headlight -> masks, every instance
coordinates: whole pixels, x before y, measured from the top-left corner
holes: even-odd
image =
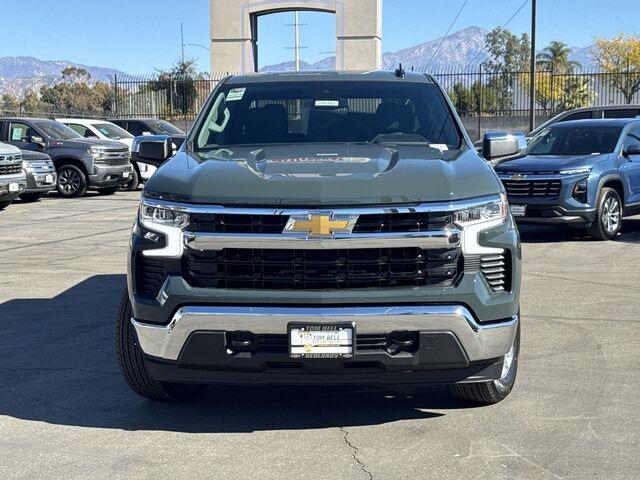
[[[559,171],[559,174],[564,175],[569,175],[586,173],[590,173],[591,169],[592,168],[585,167],[581,167],[579,168],[563,170]]]
[[[161,226],[166,226],[181,229],[187,226],[190,220],[188,213],[157,206],[147,204],[143,201],[140,206],[139,215],[142,224],[151,228]]]
[[[26,160],[23,160],[22,163],[22,167],[25,171],[32,172],[34,171],[34,169],[30,162]]]
[[[463,228],[466,227],[491,222],[498,220],[504,221],[507,218],[508,206],[506,195],[502,194],[500,200],[497,200],[479,205],[455,212],[454,217],[455,224]]]
[[[97,158],[102,156],[104,153],[104,148],[100,147],[89,147],[87,150],[88,153],[93,156]]]

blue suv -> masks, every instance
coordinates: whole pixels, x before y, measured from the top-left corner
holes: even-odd
[[[622,217],[640,213],[640,119],[600,119],[568,121],[556,124],[542,130],[530,141],[526,157],[497,165],[496,170],[506,189],[513,216],[520,222],[529,223],[564,224],[588,229],[592,237],[599,240],[609,240],[615,237],[620,230]]]

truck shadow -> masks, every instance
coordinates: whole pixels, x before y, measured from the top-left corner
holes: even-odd
[[[114,352],[114,316],[120,295],[125,285],[125,275],[99,275],[90,278],[50,299],[15,299],[0,305],[0,319],[4,334],[0,342],[0,414],[20,419],[64,425],[132,430],[158,430],[184,432],[247,432],[263,430],[314,429],[336,426],[374,425],[401,420],[434,418],[445,414],[433,411],[470,407],[451,398],[444,388],[388,390],[374,388],[248,387],[210,388],[202,398],[186,403],[157,403],[143,399],[131,392],[120,375]]]
[[[521,224],[519,228],[522,243],[548,243],[571,242],[594,242],[585,230],[574,229],[566,226],[557,226],[526,224]],[[623,219],[622,229],[620,234],[616,236],[614,242],[631,243],[640,243],[640,217],[636,216]]]

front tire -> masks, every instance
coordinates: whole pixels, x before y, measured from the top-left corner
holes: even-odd
[[[512,347],[505,357],[503,363],[503,370],[500,379],[484,382],[451,385],[449,388],[452,395],[461,400],[468,402],[483,404],[495,404],[505,399],[510,393],[515,383],[518,366],[518,360],[520,348],[520,322],[518,326]]]
[[[184,400],[198,396],[204,389],[205,385],[161,382],[152,379],[146,370],[142,353],[138,344],[133,325],[131,324],[132,310],[127,290],[125,289],[119,305],[116,321],[116,354],[121,372],[130,388],[139,395],[153,400],[166,401]]]
[[[64,164],[58,170],[58,178],[57,189],[60,194],[65,197],[81,197],[86,193],[88,186],[86,175],[84,173],[79,167],[71,164]]]
[[[602,188],[598,197],[596,218],[588,231],[595,240],[612,240],[620,232],[622,224],[623,205],[620,196],[616,190],[608,187]]]
[[[134,166],[133,170],[131,174],[131,178],[129,182],[121,187],[122,190],[127,191],[137,191],[140,185],[140,175],[138,172],[137,167]]]
[[[5,209],[7,207],[13,202],[11,201],[1,201],[0,204],[0,211]]]

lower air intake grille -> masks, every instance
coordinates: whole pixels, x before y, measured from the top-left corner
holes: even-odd
[[[250,289],[316,289],[371,288],[436,285],[451,285],[462,271],[459,249],[441,250],[424,250],[417,248],[384,248],[378,249],[312,250],[227,249],[216,252],[188,251],[183,258],[186,280],[194,287]]]
[[[507,251],[501,254],[489,255],[483,255],[480,260],[480,269],[488,284],[494,292],[511,291],[511,255],[509,251]]]
[[[165,277],[165,269],[164,260],[145,256],[139,255],[136,262],[136,289],[137,293],[145,296],[154,297],[159,291]]]

